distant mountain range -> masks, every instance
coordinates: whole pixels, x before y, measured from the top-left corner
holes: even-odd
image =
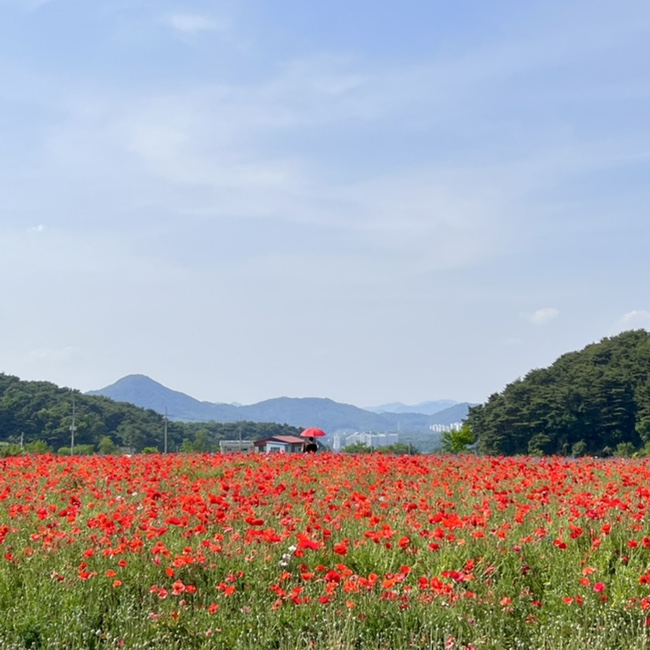
[[[302,427],[315,426],[322,428],[329,433],[342,430],[361,431],[417,433],[426,432],[432,424],[446,425],[463,420],[467,414],[470,403],[456,403],[446,400],[424,403],[419,406],[431,412],[406,412],[407,406],[399,403],[376,407],[376,412],[324,398],[297,398],[281,397],[267,400],[251,405],[240,405],[200,401],[181,392],[170,389],[144,375],[129,375],[102,389],[89,391],[87,395],[100,395],[122,402],[126,402],[167,415],[171,420],[205,422],[209,421],[224,422],[248,421],[261,422],[274,422]]]
[[[398,402],[391,403],[370,407],[365,407],[365,410],[377,413],[419,413],[431,415],[449,408],[455,406],[458,402],[446,399],[442,400],[422,402],[415,405],[409,405]]]

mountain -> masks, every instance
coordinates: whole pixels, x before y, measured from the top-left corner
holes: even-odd
[[[213,403],[198,400],[181,392],[170,389],[148,377],[140,374],[133,374],[122,378],[109,386],[101,389],[88,392],[85,394],[108,397],[119,402],[128,402],[137,406],[154,410],[160,414],[167,414],[170,419],[182,421],[210,421],[233,422],[244,419],[238,414],[238,406],[222,403]]]
[[[190,422],[236,422],[242,420],[254,422],[275,422],[299,427],[316,426],[330,432],[341,430],[358,431],[379,431],[428,432],[431,424],[449,424],[462,420],[468,412],[469,404],[459,403],[430,415],[422,413],[376,413],[347,404],[339,403],[327,398],[299,398],[281,397],[267,400],[251,405],[240,406],[232,404],[204,402],[168,388],[144,375],[129,375],[104,388],[89,392],[90,395],[100,395],[118,401],[124,401],[168,415],[169,419]]]
[[[431,416],[432,421],[430,422],[433,424],[449,425],[463,421],[467,416],[470,407],[475,405],[465,402],[460,403],[454,403],[454,405],[439,411],[438,411]]]
[[[400,402],[396,402],[370,407],[365,407],[365,410],[377,413],[418,413],[430,415],[437,413],[457,404],[457,401],[447,400],[428,401],[413,405],[407,405]]]

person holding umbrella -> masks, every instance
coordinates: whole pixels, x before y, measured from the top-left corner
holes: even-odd
[[[318,445],[315,441],[315,437],[323,437],[327,434],[320,429],[316,428],[308,428],[303,431],[299,436],[306,438],[302,449],[303,453],[316,453],[318,450]]]

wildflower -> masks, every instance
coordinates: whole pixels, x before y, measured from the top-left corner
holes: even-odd
[[[345,540],[342,542],[334,545],[333,548],[334,553],[343,556],[347,555],[348,551],[348,540]]]
[[[335,571],[333,570],[329,570],[331,571],[328,571],[324,578],[326,582],[335,582],[337,583],[341,581],[341,575]]]

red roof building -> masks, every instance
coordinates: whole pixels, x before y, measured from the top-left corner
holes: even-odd
[[[298,453],[302,452],[303,446],[305,439],[298,436],[288,435],[279,435],[261,439],[254,442],[255,450],[261,453]]]

